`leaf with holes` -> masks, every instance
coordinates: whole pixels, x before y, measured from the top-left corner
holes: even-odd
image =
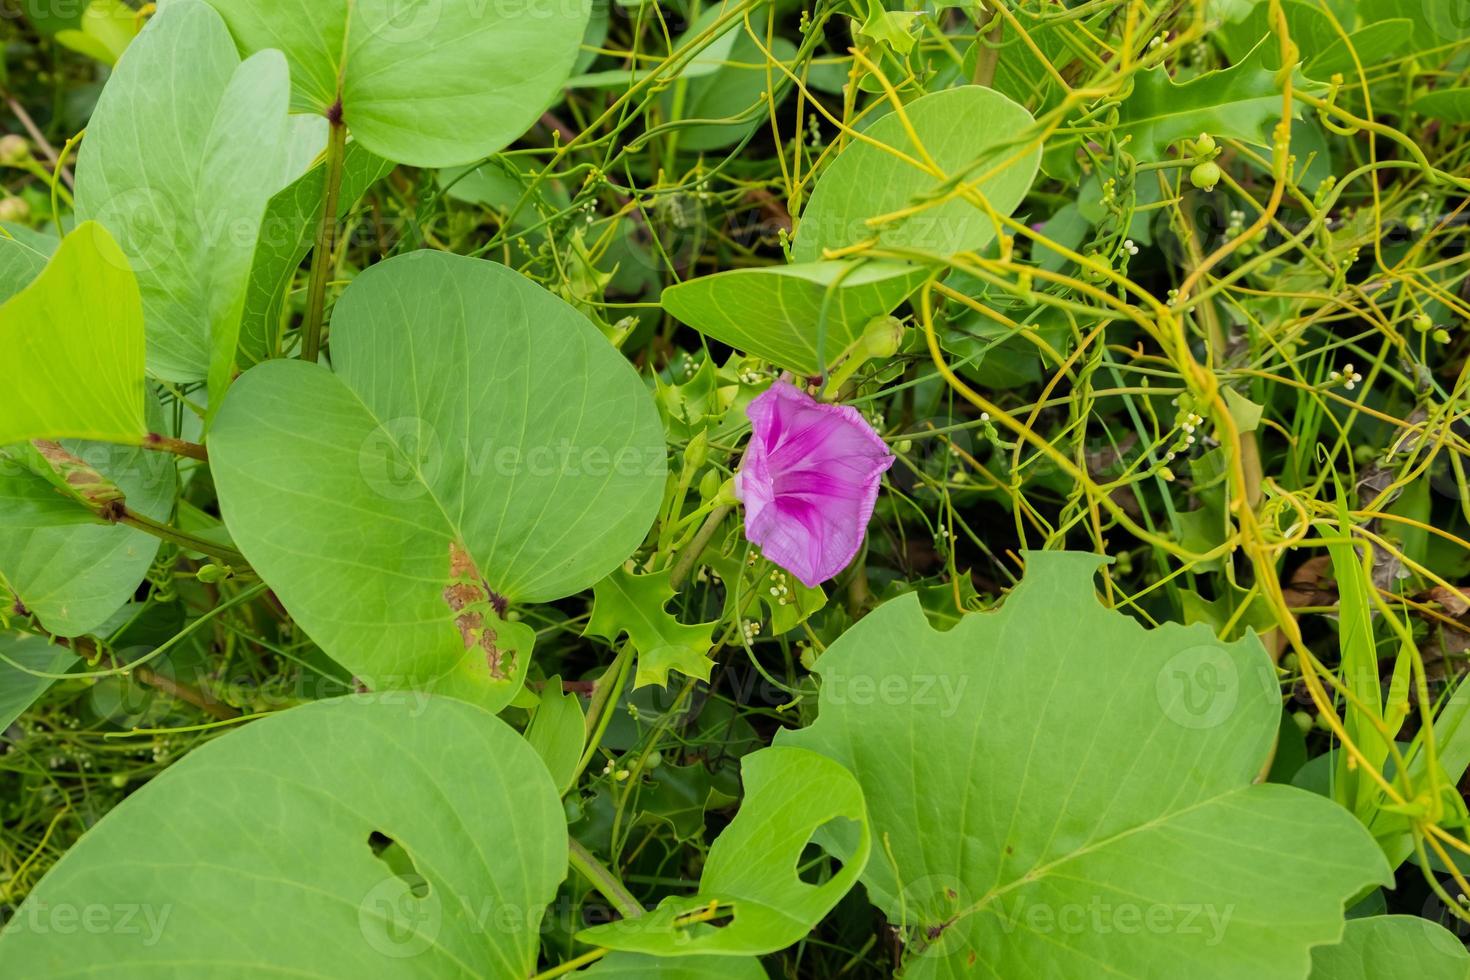
[[[226,524],[239,548],[313,640],[370,686],[419,686],[499,708],[520,686],[534,635],[528,626],[505,619],[506,604],[555,600],[592,585],[627,558],[640,543],[656,515],[666,472],[662,430],[651,397],[631,367],[582,315],[518,273],[495,263],[426,250],[389,259],[359,275],[333,309],[331,341],[334,370],[300,361],[270,361],[250,370],[232,387],[210,437],[211,464]]]
[[[173,383],[210,379],[212,392],[221,392],[229,380],[252,257],[268,199],[281,188],[290,135],[287,119],[290,80],[280,52],[263,52],[242,62],[219,15],[202,0],[175,0],[154,16],[132,44],[104,88],[82,144],[76,172],[78,217],[100,221],[116,238],[139,281],[147,330],[149,370]]]
[[[448,166],[480,161],[520,136],[554,100],[573,65],[591,8],[585,0],[528,0],[524,3],[499,4],[476,0],[435,0],[410,4],[387,0],[210,0],[227,22],[242,51],[280,50],[289,62],[295,111],[325,114],[340,100],[344,122],[365,148],[389,160],[420,166]]]
[[[1092,555],[1030,552],[1025,578],[996,613],[970,614],[944,634],[929,627],[916,595],[890,601],[849,630],[816,661],[821,680],[818,720],[809,728],[779,735],[776,743],[820,752],[852,770],[863,787],[874,836],[885,842],[885,858],[870,861],[863,879],[868,895],[905,937],[905,977],[1089,976],[1103,963],[1118,974],[1153,978],[1191,973],[1227,980],[1295,979],[1306,973],[1311,947],[1340,937],[1343,902],[1362,888],[1391,881],[1380,849],[1347,811],[1319,797],[1280,785],[1252,785],[1275,739],[1281,703],[1272,664],[1255,636],[1227,645],[1201,626],[1148,629],[1098,603],[1091,581],[1102,559]],[[838,857],[862,853],[848,835],[822,838]]]
[[[451,699],[402,694],[365,703],[354,697],[312,704],[272,716],[196,749],[102,819],[42,880],[0,934],[0,958],[14,976],[54,977],[82,973],[125,980],[175,976],[527,977],[536,969],[540,917],[567,871],[567,841],[561,801],[537,755],[512,729],[482,709]],[[107,910],[106,928],[53,929],[52,911],[68,907]]]
[[[583,633],[615,642],[625,631],[638,654],[635,686],[667,685],[669,670],[677,670],[689,677],[708,680],[713,662],[709,659],[714,623],[687,625],[679,622],[665,607],[675,593],[669,582],[670,570],[635,576],[620,567],[594,586],[594,608]]]
[[[705,953],[761,956],[800,941],[850,889],[867,862],[871,838],[861,792],[851,773],[828,759],[808,751],[775,746],[746,756],[742,763],[746,795],[734,820],[710,846],[696,895],[669,898],[643,917],[582,930],[579,940],[621,951],[683,956]],[[852,844],[841,869],[824,881],[812,884],[798,877],[798,865],[813,834],[830,825]]]

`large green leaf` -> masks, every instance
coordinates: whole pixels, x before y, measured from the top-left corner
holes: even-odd
[[[92,632],[132,597],[158,552],[160,540],[136,528],[99,522],[90,510],[60,492],[34,465],[34,455],[15,447],[0,450],[0,597],[10,593],[50,632],[66,637]],[[172,455],[108,443],[64,440],[61,447],[117,486],[131,509],[157,521],[168,520],[177,491],[177,473]],[[163,428],[156,402],[149,401],[149,418]]]
[[[661,304],[675,317],[716,340],[804,375],[815,375],[835,361],[859,337],[870,319],[892,312],[924,279],[924,270],[894,262],[853,263],[831,261],[728,271],[685,282],[662,291]]]
[[[522,134],[556,96],[570,71],[588,19],[590,4],[582,0],[537,0],[522,5],[471,0],[210,0],[225,18],[240,48],[248,53],[278,48],[289,60],[295,110],[325,114],[340,98],[343,118],[356,139],[372,152],[394,161],[421,166],[451,166],[481,160]]]
[[[956,180],[968,181],[998,215],[1007,216],[1019,205],[1032,184],[1042,151],[1030,113],[997,91],[981,86],[963,86],[925,95],[902,109],[921,145],[915,146],[896,111],[879,119],[864,131],[865,139],[854,139],[821,176],[799,221],[793,259],[799,263],[821,259],[824,249],[841,248],[876,237],[880,245],[921,250],[942,255],[979,248],[995,238],[997,223],[980,205],[961,197],[921,210],[882,229],[867,225],[867,221],[946,194]],[[938,175],[925,159],[926,152]]]
[[[697,895],[670,898],[644,916],[588,929],[578,934],[580,940],[613,949],[667,956],[700,954],[759,955],[775,951],[801,940],[849,890],[867,862],[870,840],[862,793],[852,775],[841,766],[810,751],[776,747],[753,753],[741,761],[746,795],[734,820],[710,847]],[[805,846],[821,828],[836,822],[853,845],[841,869],[829,879],[816,885],[798,878],[798,864]],[[709,912],[712,904],[725,923],[714,925],[689,921],[689,916]]]
[[[1341,943],[1313,949],[1310,980],[1467,980],[1470,976],[1470,954],[1457,936],[1436,923],[1415,916],[1391,915],[1353,919],[1347,923]]]
[[[2,634],[0,638],[0,735],[55,683],[54,675],[63,673],[80,662],[72,650],[52,644],[42,637],[33,635]]]
[[[1296,978],[1306,973],[1310,946],[1339,939],[1344,900],[1366,886],[1391,881],[1379,849],[1347,811],[1319,797],[1286,786],[1252,784],[1275,737],[1281,702],[1270,660],[1255,637],[1224,645],[1204,626],[1147,628],[1097,602],[1091,580],[1102,559],[1088,554],[1032,553],[1024,580],[996,614],[971,614],[943,634],[930,627],[914,594],[888,602],[843,635],[816,663],[822,681],[818,719],[812,727],[778,736],[778,743],[820,751],[853,770],[862,785],[875,838],[884,841],[884,858],[870,861],[863,879],[869,896],[906,935],[906,977],[1091,976],[1100,968],[1131,977]],[[855,852],[846,836],[825,838],[839,858]]]
[[[0,387],[5,390],[5,409],[0,418],[0,445],[39,438],[89,438],[138,443],[144,435],[144,327],[138,287],[124,257],[105,229],[91,222],[79,225],[64,241],[39,276],[0,307]]]
[[[228,381],[252,257],[267,201],[280,188],[288,142],[289,79],[285,59],[277,52],[264,52],[242,63],[220,16],[202,0],[174,0],[148,23],[118,65],[98,101],[77,164],[77,215],[82,219],[97,219],[115,236],[138,278],[147,328],[149,370],[175,383],[208,379],[217,391]]]
[[[649,393],[629,365],[582,315],[523,276],[495,263],[425,250],[393,258],[360,274],[333,309],[331,347],[335,371],[299,361],[271,361],[248,371],[230,391],[210,439],[211,463],[226,525],[241,550],[315,642],[371,685],[423,685],[497,707],[513,695],[526,666],[533,635],[529,627],[502,619],[504,603],[558,599],[595,583],[636,549],[656,515],[666,471],[662,431]]]
[[[309,166],[271,199],[267,207],[252,262],[239,334],[239,358],[246,367],[280,354],[279,339],[287,291],[304,257],[311,250],[324,206],[326,167],[324,160]],[[364,149],[352,140],[346,146],[338,208],[338,219],[345,217],[370,186],[391,170],[393,165]],[[324,147],[327,137],[325,120],[313,119],[322,124],[318,152]]]
[[[509,727],[479,708],[449,699],[401,694],[364,703],[354,697],[316,703],[257,722],[194,751],[107,815],[42,880],[0,935],[0,958],[10,975],[54,978],[81,974],[118,978],[299,977],[528,977],[535,969],[541,915],[567,870],[566,833],[560,798],[536,755]]]

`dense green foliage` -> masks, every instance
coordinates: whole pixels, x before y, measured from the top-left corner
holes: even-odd
[[[31,977],[949,977],[1470,978],[1470,813],[1461,787],[1470,768],[1470,334],[1464,235],[1470,191],[1470,3],[1465,0],[983,0],[967,4],[444,0],[0,0],[0,974]],[[755,508],[829,559],[835,500],[874,491],[878,499],[855,559],[819,585],[752,544]],[[882,457],[863,489],[835,457],[805,468],[757,417],[777,391]]]

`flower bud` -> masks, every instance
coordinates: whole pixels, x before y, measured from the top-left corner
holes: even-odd
[[[1208,133],[1201,133],[1195,141],[1196,150],[1201,156],[1206,156],[1214,151],[1216,147],[1215,139]]]
[[[1437,343],[1442,344],[1447,344],[1451,340],[1450,335],[1446,329],[1442,328],[1437,328],[1431,335],[1432,339]]]
[[[1426,333],[1432,329],[1433,325],[1432,319],[1426,314],[1421,312],[1415,315],[1412,322],[1415,330],[1422,333]]]
[[[1221,178],[1221,171],[1218,165],[1213,162],[1208,161],[1197,165],[1191,170],[1189,177],[1191,183],[1194,187],[1208,192],[1214,188]]]
[[[706,471],[701,480],[698,488],[701,499],[710,500],[719,492],[721,483],[718,471],[711,469]]]
[[[897,318],[890,316],[879,316],[869,321],[860,340],[861,354],[867,358],[884,358],[893,356],[899,348],[904,330],[902,323]]]
[[[7,166],[16,166],[26,163],[31,157],[30,143],[23,137],[16,134],[9,134],[0,138],[0,165]]]
[[[683,457],[684,463],[690,472],[703,465],[708,456],[708,438],[705,431],[700,431],[690,439],[684,451]]]
[[[24,199],[17,197],[0,198],[0,221],[11,222],[23,222],[31,215],[30,206]]]

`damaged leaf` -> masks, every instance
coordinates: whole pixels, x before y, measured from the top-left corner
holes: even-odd
[[[308,635],[370,688],[426,688],[499,709],[515,695],[529,660],[535,634],[509,606],[558,599],[590,586],[627,558],[642,540],[655,515],[665,478],[664,435],[650,396],[630,366],[583,316],[523,276],[499,264],[436,252],[416,252],[390,259],[360,274],[334,307],[329,341],[333,370],[300,361],[269,361],[250,370],[232,387],[210,437],[211,465],[226,524],[236,544]]]

